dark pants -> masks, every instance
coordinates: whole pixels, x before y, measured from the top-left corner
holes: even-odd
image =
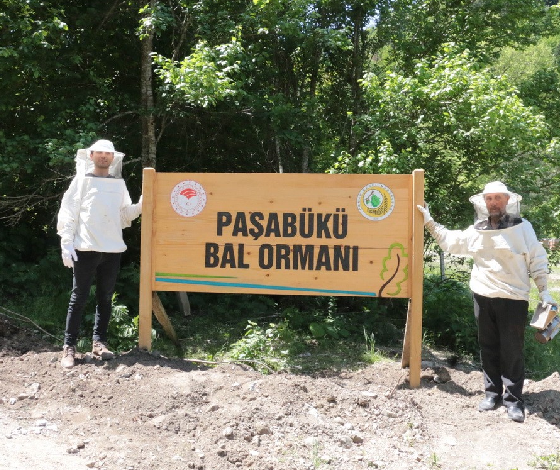
[[[486,396],[498,397],[503,395],[503,401],[506,406],[510,406],[515,403],[523,404],[522,397],[523,382],[525,377],[524,362],[524,334],[527,320],[528,308],[528,301],[499,298],[490,298],[474,294],[474,311],[478,326],[478,335]]]
[[[97,303],[92,340],[106,342],[108,326],[112,310],[112,299],[118,274],[120,269],[120,263],[121,253],[107,253],[91,251],[77,251],[78,261],[74,261],[73,276],[73,286],[67,314],[64,345],[75,346],[79,335],[79,331],[83,313],[88,299],[94,278],[96,282],[96,299]]]

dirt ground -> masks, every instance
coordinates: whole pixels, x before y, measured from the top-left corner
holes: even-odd
[[[410,389],[407,383],[408,371],[400,368],[400,362],[388,360],[357,371],[345,371],[315,376],[282,374],[262,375],[242,365],[224,364],[213,366],[162,357],[156,353],[130,351],[108,362],[88,361],[85,356],[73,370],[60,369],[60,351],[0,319],[0,465],[3,470],[104,469],[110,470],[185,469],[223,470],[232,469],[283,470],[329,469],[461,469],[517,470],[549,467],[540,466],[538,458],[560,452],[560,379],[558,372],[539,382],[528,381],[526,388],[527,420],[522,424],[509,421],[503,408],[481,414],[476,407],[482,396],[482,376],[476,365],[459,362],[451,367],[443,356],[424,350],[421,388]]]

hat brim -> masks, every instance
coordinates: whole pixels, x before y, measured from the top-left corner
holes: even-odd
[[[89,147],[91,148],[83,149],[79,149],[88,153],[94,151],[100,151],[104,152],[107,150],[96,150],[95,148]],[[117,151],[114,151],[110,153],[113,153],[115,157],[119,157],[121,158],[125,156],[125,154],[121,152]]]
[[[474,204],[485,204],[484,195],[487,194],[493,194],[491,193],[484,193],[482,192],[477,194],[470,197],[469,201]],[[519,194],[508,191],[502,194],[508,194],[509,198],[508,203],[508,205],[512,204],[516,204],[520,202],[521,202],[522,198]]]

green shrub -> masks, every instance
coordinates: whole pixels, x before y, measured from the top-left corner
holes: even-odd
[[[107,341],[110,348],[116,352],[120,352],[129,350],[136,346],[138,342],[138,316],[134,317],[130,315],[127,307],[121,304],[117,304],[117,294],[114,294],[112,300],[112,312],[108,328],[108,332]],[[82,321],[80,338],[78,342],[78,348],[84,350],[90,349],[91,341],[91,335],[93,330],[95,306],[91,297],[88,302],[90,306],[84,315]],[[152,330],[152,337],[154,337],[156,331]]]
[[[527,375],[534,380],[541,380],[558,371],[558,359],[560,356],[560,334],[545,344],[538,343],[534,336],[537,330],[531,327],[527,327],[525,337],[525,362]]]
[[[288,329],[286,324],[282,322],[277,324],[271,323],[264,327],[257,324],[256,322],[249,320],[247,324],[245,333],[243,337],[231,345],[228,356],[235,360],[247,361],[256,369],[264,373],[281,369],[285,366],[287,357],[293,351],[290,351],[291,347],[296,344],[293,340],[293,333]]]
[[[352,341],[362,341],[364,330],[375,335],[377,344],[391,345],[402,339],[406,314],[406,299],[330,298],[328,305],[325,309],[302,310],[292,307],[284,310],[283,317],[290,327],[304,334],[309,334],[318,341],[333,339],[338,340],[346,339]]]
[[[438,347],[448,348],[460,354],[475,354],[478,350],[477,329],[473,311],[473,303],[472,294],[466,283],[451,279],[442,279],[436,275],[427,275],[424,280],[423,323],[424,337]]]

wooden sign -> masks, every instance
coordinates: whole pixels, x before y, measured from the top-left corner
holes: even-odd
[[[423,202],[423,170],[410,175],[245,174],[226,174],[157,173],[152,169],[144,169],[142,229],[141,296],[148,303],[152,292],[160,291],[384,297],[412,298],[414,251],[420,246],[418,262],[422,266],[423,224],[415,225],[419,215],[414,204]]]

